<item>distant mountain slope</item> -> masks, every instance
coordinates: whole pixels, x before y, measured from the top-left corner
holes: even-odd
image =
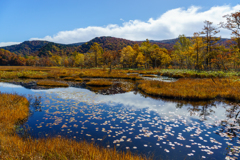
[[[120,38],[110,37],[97,37],[87,42],[83,42],[71,44],[60,44],[52,42],[44,41],[24,41],[24,42],[17,45],[15,45],[4,47],[0,47],[4,49],[14,53],[18,55],[23,55],[23,56],[27,55],[31,55],[46,56],[52,53],[55,54],[63,55],[67,55],[71,52],[76,51],[83,53],[85,53],[90,49],[91,45],[95,42],[99,43],[104,50],[120,50],[125,47],[129,45],[132,46],[137,43],[137,44],[142,45],[140,44],[144,41],[133,41]],[[159,41],[151,41],[152,44],[156,44],[167,49],[172,49],[173,45],[167,43],[163,43]]]
[[[37,51],[44,46],[50,42],[46,41],[24,41],[24,42],[17,45],[13,45],[5,47],[0,47],[2,48],[9,51],[14,53],[18,55],[20,54],[25,55],[31,55],[35,52]]]
[[[129,45],[132,46],[135,44],[141,45],[142,41],[133,41],[121,38],[109,37],[97,37],[87,42],[76,43],[72,44],[60,44],[52,42],[44,41],[26,41],[20,44],[4,47],[0,47],[4,49],[14,53],[18,55],[32,55],[41,57],[42,56],[51,56],[52,54],[63,55],[68,55],[73,52],[77,51],[81,53],[85,53],[90,49],[91,45],[95,42],[99,43],[101,47],[105,50],[120,50],[125,47]],[[152,44],[157,44],[159,47],[169,49],[167,50],[172,50],[174,45],[178,40],[178,38],[173,39],[156,41],[150,40],[151,45]],[[226,39],[222,38],[219,43],[223,44],[229,39]]]
[[[73,45],[69,45],[59,44],[51,42],[50,42],[44,46],[34,53],[36,55],[40,57],[43,56],[51,56],[51,54],[56,54],[61,56],[66,55],[68,55],[73,52],[77,50],[78,47]]]
[[[151,41],[153,42],[157,42],[161,43],[174,45],[178,40],[178,38],[174,38],[176,39],[170,39],[157,41]]]
[[[86,43],[82,44],[79,48],[79,50],[83,53],[87,52],[90,48],[94,42],[95,42],[99,43],[102,48],[106,50],[121,50],[122,48],[128,46],[126,45],[131,45],[132,47],[135,43],[136,42],[132,41],[120,38],[110,37],[97,37],[91,40]]]
[[[14,53],[18,55],[24,55],[22,56],[28,55],[32,55],[37,56],[35,55],[42,56],[47,56],[49,53],[49,51],[53,53],[56,53],[60,55],[68,54],[70,52],[76,50],[76,47],[81,45],[84,43],[66,44],[60,44],[52,42],[45,41],[41,41],[35,40],[37,41],[24,41],[24,42],[17,45],[13,45],[5,47],[0,47],[4,49]]]
[[[163,40],[157,41],[153,41],[153,40],[149,42],[155,43],[157,43],[160,42],[158,43],[168,44],[172,46],[180,39],[178,38],[176,38],[174,39]],[[218,42],[220,43],[224,43],[228,40],[231,40],[226,38],[220,38],[222,39]],[[190,38],[192,37],[188,37],[186,38]]]
[[[83,53],[87,52],[90,48],[93,43],[95,42],[99,43],[102,48],[108,50],[120,50],[125,47],[129,45],[132,46],[137,43],[137,44],[141,45],[142,42],[145,42],[143,41],[135,41],[127,40],[122,38],[108,37],[96,37],[88,42],[83,44],[79,47],[79,51]],[[172,44],[168,44],[162,43],[158,41],[149,41],[153,44],[156,44],[160,46],[158,47],[163,47],[170,50],[173,46]]]
[[[67,44],[65,45],[72,46],[79,46],[85,43],[86,42],[78,42],[80,43]]]

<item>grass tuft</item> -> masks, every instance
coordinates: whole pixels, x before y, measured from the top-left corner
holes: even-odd
[[[38,80],[37,85],[42,86],[58,87],[68,87],[68,84],[60,82],[48,80],[41,80],[43,81],[39,81]]]
[[[75,81],[76,78],[74,77],[66,77],[64,78],[63,79],[63,80],[68,81]]]
[[[75,81],[83,81],[83,79],[81,78],[75,78]]]
[[[110,86],[114,83],[113,82],[105,80],[91,80],[91,81],[86,83],[87,85],[92,86]]]
[[[142,75],[142,77],[157,77],[155,75],[145,74],[147,75]]]

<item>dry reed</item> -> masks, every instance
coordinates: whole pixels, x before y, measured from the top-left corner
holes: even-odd
[[[224,98],[232,100],[240,100],[240,81],[236,81],[232,79],[225,79],[227,78],[222,79],[218,78],[210,79],[191,79],[187,78],[189,79],[179,79],[178,81],[169,83],[170,82],[152,81],[143,81],[138,85],[139,89],[150,95],[159,96],[170,98],[186,99],[193,100],[204,100],[218,98]]]

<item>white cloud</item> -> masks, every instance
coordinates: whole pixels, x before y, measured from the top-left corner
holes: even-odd
[[[30,40],[46,40],[61,43],[70,44],[68,43],[84,42],[88,41],[95,37],[106,36],[110,36],[124,38],[131,40],[144,40],[147,38],[153,40],[159,40],[175,38],[181,34],[185,34],[187,36],[192,36],[194,32],[202,31],[203,25],[205,20],[211,21],[217,27],[220,22],[226,20],[221,16],[231,13],[235,12],[240,10],[240,5],[233,6],[227,5],[222,6],[215,6],[205,11],[201,11],[201,7],[192,6],[187,9],[179,8],[173,9],[166,12],[156,19],[151,18],[146,22],[139,20],[131,20],[127,22],[123,22],[120,26],[116,24],[110,24],[105,27],[97,26],[91,26],[84,28],[80,28],[69,31],[62,31],[52,36],[47,36],[43,38],[33,38]],[[226,38],[230,37],[230,32],[226,30],[222,29],[219,35]]]
[[[0,47],[10,46],[11,45],[20,44],[22,42],[0,42]]]

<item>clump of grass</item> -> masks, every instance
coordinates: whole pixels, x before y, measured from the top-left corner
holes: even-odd
[[[134,75],[129,75],[129,76],[121,78],[122,79],[127,79],[136,80],[140,80],[144,78]]]
[[[198,70],[180,69],[162,69],[160,70],[156,70],[151,72],[157,74],[170,77],[177,78],[217,78],[215,77],[221,78],[230,77],[239,76],[239,72],[233,71],[204,71]]]
[[[58,77],[63,78],[71,76],[68,74],[58,74]]]
[[[37,85],[42,86],[57,87],[68,87],[68,84],[61,82],[54,81],[48,80],[41,80],[43,81],[39,81],[38,80]]]
[[[147,158],[140,156],[131,154],[131,152],[117,152],[116,149],[108,149],[101,147],[97,146],[93,143],[88,143],[85,141],[79,142],[72,140],[61,138],[57,138],[37,139],[27,138],[23,139],[16,134],[14,134],[15,130],[15,124],[27,118],[29,114],[29,109],[28,100],[24,97],[13,94],[6,94],[0,93],[0,143],[1,141],[0,150],[0,159],[13,159],[17,160],[28,159],[37,159],[42,160],[49,159],[53,160],[64,159],[83,159],[90,160],[103,159],[126,160],[147,160]]]
[[[142,77],[157,77],[155,75],[147,74],[146,75],[142,75]]]
[[[10,72],[4,71],[0,71],[0,79],[14,79],[18,78],[17,72]]]
[[[89,78],[83,78],[83,81],[88,82],[92,79]]]
[[[47,78],[46,77],[46,73],[41,71],[34,71],[26,70],[28,71],[24,70],[18,70],[14,71],[10,71],[12,72],[6,71],[0,71],[0,78],[3,79],[9,79],[24,78],[39,79]]]
[[[240,81],[235,81],[232,79],[225,79],[227,78],[222,79],[218,78],[210,79],[195,79],[188,78],[184,79],[179,79],[178,81],[169,83],[170,82],[152,81],[142,81],[138,86],[141,90],[150,95],[165,97],[170,98],[186,99],[191,100],[205,100],[217,98],[224,98],[239,101],[240,99]]]
[[[48,77],[45,75],[21,75],[23,76],[19,76],[18,78],[31,79],[44,79]]]
[[[63,79],[63,80],[68,81],[75,81],[76,78],[74,77],[66,77],[64,78]]]
[[[48,75],[47,78],[50,79],[57,79],[57,77],[53,75]]]
[[[103,80],[91,80],[91,81],[86,83],[87,85],[92,86],[110,86],[114,83],[113,82],[105,80],[101,79]]]
[[[107,86],[88,86],[88,90],[89,89],[94,92],[97,93],[100,91],[105,90],[107,90],[111,87]]]
[[[83,81],[83,79],[81,78],[75,78],[75,81]]]
[[[4,131],[6,131],[8,132],[13,130],[14,128],[15,123],[20,120],[22,120],[28,117],[29,111],[28,104],[28,100],[24,97],[19,96],[14,94],[5,94],[0,92],[0,133]]]

